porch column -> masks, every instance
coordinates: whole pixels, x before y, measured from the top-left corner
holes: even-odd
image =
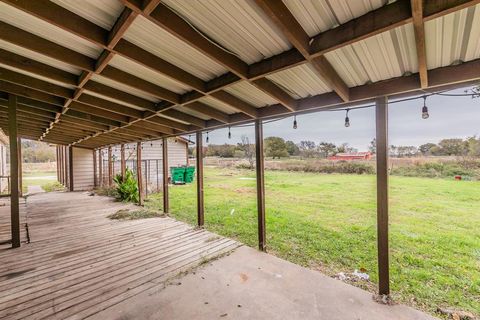
[[[388,97],[378,97],[376,100],[376,156],[377,178],[377,235],[378,257],[379,283],[379,295],[387,295],[390,293],[389,284],[389,258],[388,223],[388,134]]]
[[[266,243],[265,216],[265,202],[264,173],[264,162],[263,139],[263,127],[262,120],[258,119],[255,122],[255,136],[256,158],[256,173],[257,195],[257,203],[258,225],[258,236],[259,250],[265,251],[266,247]]]
[[[162,163],[163,179],[163,211],[166,213],[170,212],[169,211],[169,206],[168,185],[168,176],[169,172],[168,163],[168,139],[166,138],[162,138],[162,157],[163,165]]]
[[[143,205],[143,191],[142,172],[142,157],[141,146],[141,142],[138,142],[137,145],[137,180],[138,184],[139,200],[139,205]]]
[[[204,198],[203,175],[203,139],[202,132],[196,132],[196,159],[197,181],[197,216],[198,226],[204,226]]]
[[[110,145],[108,148],[108,184],[111,188],[113,181],[113,168],[112,153],[112,149]]]
[[[94,187],[95,189],[98,185],[97,174],[98,171],[97,166],[97,158],[96,156],[97,150],[94,149],[93,152],[93,162],[94,180]]]
[[[68,149],[68,155],[69,179],[69,191],[74,191],[74,185],[73,158],[73,146],[69,146]]]
[[[15,95],[9,94],[8,121],[10,151],[10,166],[11,186],[10,190],[11,200],[11,227],[12,247],[15,248],[20,247],[20,228],[19,205],[19,172],[18,155],[17,122],[17,116],[16,112],[17,106],[17,98]]]
[[[19,137],[17,137],[18,143],[17,141],[18,151],[18,171],[19,179],[18,177],[19,185],[19,196],[22,197],[23,195],[23,159],[22,155],[21,138]]]
[[[121,169],[121,173],[123,180],[125,177],[126,167],[125,152],[125,148],[124,144],[121,144],[120,148],[121,158],[120,160],[121,164],[120,163]]]
[[[99,149],[99,157],[98,155],[99,161],[99,186],[102,187],[103,187],[104,182],[103,179],[103,160],[102,151],[103,150]]]

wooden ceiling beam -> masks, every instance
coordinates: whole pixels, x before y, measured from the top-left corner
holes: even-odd
[[[297,107],[297,103],[294,98],[293,98],[287,93],[279,87],[273,82],[266,78],[262,78],[252,81],[252,84],[264,92],[275,98],[279,102],[290,111],[296,111]]]
[[[19,85],[13,83],[0,80],[0,91],[8,92],[9,93],[24,97],[29,98],[40,101],[59,106],[63,106],[65,99],[45,93],[45,92],[40,91]]]
[[[416,51],[417,55],[418,67],[420,78],[421,88],[428,88],[428,75],[426,57],[425,33],[423,17],[423,0],[411,0],[411,8],[413,20],[413,24],[415,37]]]
[[[164,118],[160,116],[151,116],[153,117],[149,117],[145,118],[145,121],[164,126],[172,128],[178,130],[183,131],[187,131],[190,129],[189,125],[185,124],[165,118]]]
[[[210,106],[200,102],[194,102],[184,105],[184,107],[185,107],[205,115],[211,118],[215,119],[224,123],[228,123],[230,122],[229,115],[222,112]]]
[[[90,105],[96,108],[101,109],[112,112],[129,117],[133,118],[138,119],[142,118],[143,112],[139,110],[117,103],[104,99],[84,93],[76,100],[79,102]]]
[[[224,103],[249,116],[254,119],[258,117],[258,109],[250,104],[235,96],[225,91],[221,90],[210,94],[210,96]]]

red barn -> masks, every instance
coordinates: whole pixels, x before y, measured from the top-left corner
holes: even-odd
[[[356,153],[337,153],[336,155],[328,157],[329,160],[343,160],[347,161],[362,160],[367,160],[371,159],[373,153],[369,152],[358,152]]]

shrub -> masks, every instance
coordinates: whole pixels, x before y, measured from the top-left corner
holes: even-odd
[[[115,176],[114,181],[116,184],[116,190],[117,196],[120,200],[124,201],[133,202],[137,203],[139,201],[138,192],[138,187],[136,179],[134,177],[132,170],[126,169],[124,178],[120,173]]]
[[[66,190],[65,189],[65,188],[60,182],[56,181],[54,182],[50,182],[43,185],[41,187],[45,192],[62,191]]]

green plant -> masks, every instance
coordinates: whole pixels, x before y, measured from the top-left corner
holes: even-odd
[[[133,174],[132,170],[126,169],[124,178],[121,174],[117,174],[114,178],[114,182],[116,183],[116,190],[118,198],[123,201],[134,202],[139,202],[138,191],[138,187],[137,182]]]
[[[41,185],[42,189],[46,192],[63,191],[65,190],[65,188],[60,182],[56,181],[52,182],[51,182]]]

